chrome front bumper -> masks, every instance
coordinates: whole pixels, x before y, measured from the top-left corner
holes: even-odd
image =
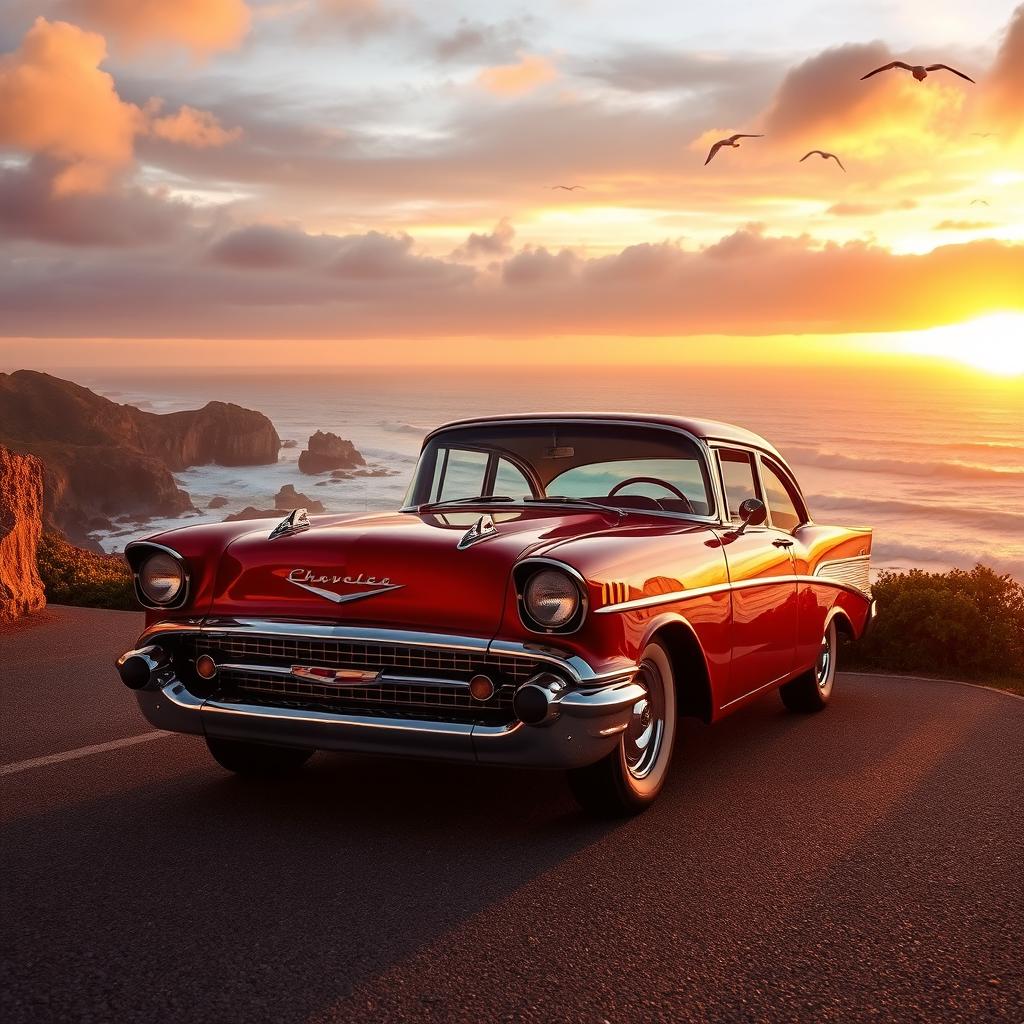
[[[361,714],[227,701],[196,696],[169,669],[157,675],[152,683],[135,691],[141,711],[153,726],[169,731],[295,747],[543,768],[574,768],[593,763],[614,750],[644,689],[633,681],[636,666],[598,675],[577,656],[568,657],[551,649],[466,638],[435,637],[451,644],[540,659],[558,670],[569,686],[552,700],[552,715],[542,724],[533,726],[517,721],[502,725],[392,717],[378,712]],[[149,629],[139,644],[159,642],[161,635],[201,630],[224,631],[224,624]],[[358,636],[386,643],[411,643],[411,635],[383,630],[357,630]],[[327,627],[325,634],[333,638],[354,635],[341,627]],[[269,624],[248,622],[238,628],[263,632]],[[423,634],[416,634],[415,643],[423,644]],[[311,626],[303,635],[313,635]]]

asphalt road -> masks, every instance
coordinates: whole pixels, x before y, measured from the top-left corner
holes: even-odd
[[[364,1021],[935,1021],[1024,1020],[1024,701],[985,690],[935,682],[843,675],[830,710],[809,719],[787,715],[773,694],[713,728],[687,723],[667,790],[649,812],[624,824],[593,823],[578,814],[560,776],[318,754],[296,780],[285,783],[246,784],[215,767],[198,738],[163,736],[55,762],[38,759],[151,732],[110,663],[134,639],[142,620],[134,614],[53,608],[0,637],[0,697],[3,703],[2,765],[35,764],[1,773],[3,831],[0,1013],[5,1021],[275,1022]]]

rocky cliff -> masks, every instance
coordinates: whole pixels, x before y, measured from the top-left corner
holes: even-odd
[[[309,437],[307,449],[300,453],[298,465],[301,472],[312,475],[331,470],[356,468],[366,464],[364,458],[351,441],[344,439],[333,433],[318,431]]]
[[[39,460],[31,456],[20,455],[0,446],[0,623],[8,622],[45,606],[45,595],[37,567],[37,553],[42,527],[43,503],[43,468]]]
[[[45,466],[44,522],[63,531],[76,543],[89,544],[88,532],[104,527],[112,515],[176,515],[191,508],[190,495],[178,488],[171,473],[194,465],[212,463],[235,466],[276,463],[281,442],[270,420],[260,413],[231,404],[212,402],[200,409],[160,415],[110,401],[77,384],[39,372],[22,370],[0,376],[0,441],[16,451],[40,456]]]

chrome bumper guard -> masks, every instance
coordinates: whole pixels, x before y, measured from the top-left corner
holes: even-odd
[[[552,699],[551,712],[543,724],[533,726],[517,721],[502,725],[395,717],[380,713],[360,714],[229,701],[195,696],[177,677],[157,674],[149,685],[134,690],[141,710],[152,726],[169,731],[295,747],[543,768],[571,768],[593,763],[614,750],[636,704],[646,693],[633,679],[638,668],[631,666],[597,675],[584,660],[547,647],[459,637],[263,621],[219,620],[196,625],[159,624],[146,631],[138,646],[175,634],[245,632],[337,639],[369,639],[381,643],[451,646],[545,662],[563,675],[569,685]]]

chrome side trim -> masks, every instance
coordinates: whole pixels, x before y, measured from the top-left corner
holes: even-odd
[[[718,584],[666,593],[605,606],[595,610],[595,614],[607,614],[646,608],[688,600],[693,598],[744,589],[774,585],[782,583],[811,584],[831,587],[855,594],[866,599],[870,596],[853,584],[816,575],[802,574],[787,574]]]
[[[870,598],[871,594],[870,571],[870,555],[866,553],[861,555],[822,561],[815,569],[815,578],[826,579],[833,582],[853,586],[866,597]]]

